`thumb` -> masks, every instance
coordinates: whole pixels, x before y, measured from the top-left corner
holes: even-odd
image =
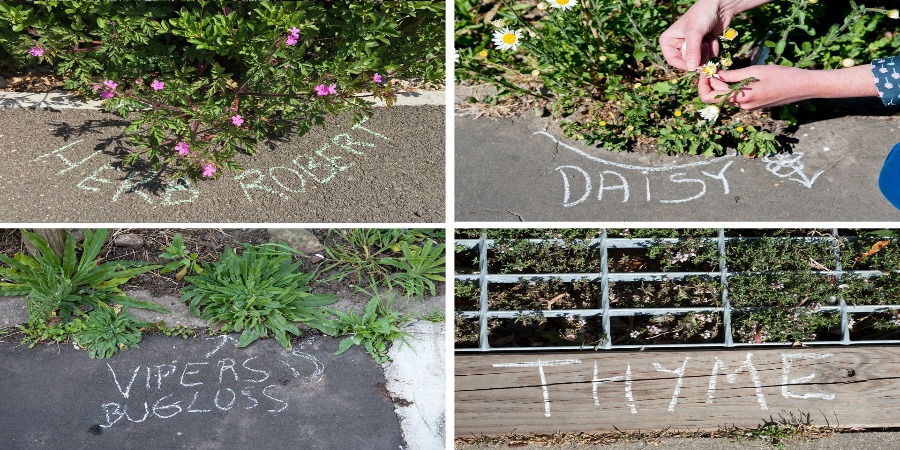
[[[745,69],[727,70],[721,70],[717,72],[719,79],[727,83],[732,83],[741,81],[752,76],[750,68],[743,68]]]
[[[702,59],[702,46],[704,34],[692,27],[688,27],[689,32],[685,35],[685,55],[684,59],[686,63],[686,67],[687,71],[694,71],[699,65]]]

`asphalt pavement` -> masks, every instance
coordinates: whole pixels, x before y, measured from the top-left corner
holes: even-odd
[[[85,448],[108,449],[154,448],[280,448],[292,446],[315,449],[354,448],[398,449],[405,446],[380,367],[359,347],[334,357],[339,339],[311,336],[292,349],[283,349],[273,340],[258,341],[243,349],[235,348],[236,336],[202,336],[189,340],[150,334],[138,347],[118,354],[108,360],[93,360],[70,346],[40,346],[33,349],[7,342],[0,344],[0,372],[4,373],[0,391],[5,413],[0,421],[0,435],[4,448]]]
[[[462,222],[495,221],[689,222],[712,221],[718,222],[899,221],[900,214],[879,192],[877,182],[881,166],[890,149],[900,140],[900,123],[897,116],[850,116],[826,118],[802,124],[796,132],[792,152],[764,158],[748,158],[733,154],[716,158],[611,152],[564,136],[556,123],[548,119],[529,117],[503,119],[455,117],[455,220]]]
[[[255,157],[240,156],[238,161],[244,170],[194,184],[169,182],[148,172],[120,168],[121,155],[128,147],[121,134],[128,123],[119,116],[92,109],[46,108],[24,108],[13,102],[0,103],[0,154],[5,162],[0,169],[0,199],[6,207],[0,210],[0,222],[20,223],[441,223],[445,216],[445,107],[441,105],[398,106],[377,109],[367,122],[355,124],[349,114],[328,118],[324,127],[316,127],[302,137],[294,136],[262,145]]]

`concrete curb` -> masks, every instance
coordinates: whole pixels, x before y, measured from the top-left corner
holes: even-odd
[[[0,107],[50,108],[55,109],[90,109],[97,110],[102,109],[102,102],[94,100],[85,102],[77,100],[73,95],[58,93],[0,92]],[[435,91],[402,92],[398,94],[396,106],[446,105],[446,90]],[[382,107],[386,106],[383,100],[367,100],[376,107]]]

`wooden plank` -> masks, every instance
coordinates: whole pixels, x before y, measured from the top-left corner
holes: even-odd
[[[790,416],[808,416],[815,424],[845,427],[900,427],[900,347],[816,347],[812,348],[746,349],[682,352],[590,352],[457,355],[455,366],[455,431],[457,436],[496,435],[514,433],[593,432],[655,429],[706,430],[728,426],[755,427],[764,422]]]

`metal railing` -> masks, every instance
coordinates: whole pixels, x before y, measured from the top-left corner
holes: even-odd
[[[599,238],[581,241],[597,251],[600,259],[600,273],[491,274],[488,269],[488,250],[495,245],[496,240],[488,239],[485,231],[479,239],[460,239],[455,241],[455,245],[480,251],[478,274],[455,274],[455,280],[461,282],[477,282],[480,288],[479,311],[456,311],[456,315],[469,319],[478,319],[479,336],[477,348],[456,348],[457,352],[580,350],[691,348],[727,348],[757,346],[781,346],[798,343],[777,342],[749,343],[735,342],[732,330],[732,315],[734,311],[729,298],[728,279],[739,274],[730,272],[726,255],[726,243],[760,238],[736,237],[725,237],[725,229],[718,229],[718,237],[694,238],[701,241],[718,243],[719,270],[711,272],[643,272],[611,273],[608,258],[610,249],[640,249],[661,242],[678,242],[681,238],[607,238],[607,231],[602,229]],[[602,344],[596,347],[580,345],[523,347],[492,347],[488,340],[488,319],[511,319],[520,317],[524,314],[538,314],[546,318],[576,315],[585,318],[601,316]],[[615,345],[611,342],[611,317],[681,315],[692,313],[721,313],[723,318],[724,342]],[[489,308],[488,296],[491,284],[517,284],[522,280],[559,280],[563,282],[586,281],[600,283],[602,295],[599,309],[571,309],[493,310]],[[665,308],[613,308],[610,304],[610,282],[622,282],[676,280],[696,276],[717,277],[721,283],[720,306],[696,306]],[[850,340],[850,314],[900,310],[900,304],[880,305],[848,305],[841,295],[835,305],[821,306],[817,313],[837,312],[840,317],[841,340],[804,341],[799,344],[807,345],[898,344],[900,340]],[[812,272],[826,276],[834,276],[838,282],[846,275],[855,275],[868,278],[884,275],[880,270],[842,270],[838,230],[833,228],[831,236],[813,237],[783,237],[775,239],[804,240],[808,242],[831,241],[834,251],[834,270],[822,270]],[[574,240],[558,239],[522,239],[534,244],[550,243],[563,246]]]

